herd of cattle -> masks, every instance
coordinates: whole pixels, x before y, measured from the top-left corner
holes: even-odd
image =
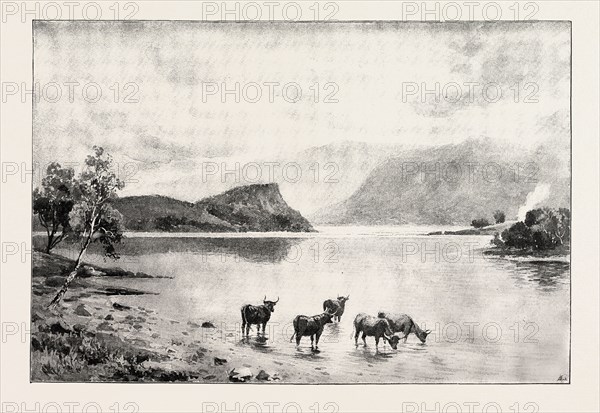
[[[397,349],[398,342],[403,339],[406,344],[408,335],[412,333],[424,344],[431,330],[422,330],[407,314],[396,314],[384,312],[379,312],[377,318],[360,312],[354,319],[354,333],[355,345],[358,346],[358,338],[362,334],[363,346],[367,346],[366,337],[375,337],[376,350],[382,337],[393,349]],[[294,333],[290,339],[290,343],[296,337],[296,346],[300,345],[302,337],[311,336],[311,348],[317,351],[319,340],[326,325],[335,321],[340,322],[345,310],[345,306],[350,296],[340,296],[335,299],[329,299],[323,302],[323,313],[313,316],[297,315],[293,321]],[[259,334],[261,327],[264,336],[266,325],[275,309],[275,305],[279,302],[279,298],[275,301],[266,300],[266,295],[262,305],[257,306],[251,305],[245,305],[241,308],[242,326],[242,335],[248,336],[251,325],[256,325]]]

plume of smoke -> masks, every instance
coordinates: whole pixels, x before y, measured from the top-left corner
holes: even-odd
[[[519,208],[518,213],[518,220],[522,222],[525,218],[528,211],[533,209],[542,202],[546,200],[550,193],[550,185],[541,183],[536,186],[534,190],[527,195],[525,203]]]

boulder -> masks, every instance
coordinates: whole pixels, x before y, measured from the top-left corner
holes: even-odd
[[[245,382],[249,381],[252,377],[253,375],[250,369],[246,367],[236,367],[229,372],[229,380],[235,382]]]
[[[86,325],[80,323],[73,325],[73,330],[76,332],[81,333],[86,331],[87,329]]]
[[[49,326],[52,333],[61,334],[68,334],[74,331],[72,329],[63,319],[58,319],[58,320],[51,322]]]
[[[108,320],[114,320],[114,318],[112,314],[109,314],[103,319]]]
[[[87,265],[83,265],[80,269],[78,273],[79,276],[85,278],[95,276],[104,276],[107,274],[103,272],[98,270],[97,271],[94,267]]]
[[[226,361],[228,360],[222,358],[214,357],[214,365],[219,366],[217,365],[222,365],[228,362]]]
[[[201,326],[203,328],[216,328],[214,324],[212,322],[208,321],[204,322],[203,322]]]
[[[101,323],[97,326],[97,330],[102,331],[115,331],[115,330],[107,321]]]
[[[92,316],[92,313],[90,312],[88,307],[84,304],[81,304],[77,306],[74,312],[76,315],[88,317]]]
[[[131,309],[131,307],[117,303],[116,302],[112,304],[113,308],[118,310],[121,311],[127,310]]]
[[[274,372],[266,372],[265,370],[261,370],[256,377],[257,380],[266,381],[273,381],[280,380],[278,373]]]

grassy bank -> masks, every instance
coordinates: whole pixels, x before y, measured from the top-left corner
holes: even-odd
[[[154,310],[124,305],[124,296],[150,293],[119,286],[119,280],[134,277],[148,278],[153,276],[141,273],[134,273],[117,268],[93,268],[86,266],[79,277],[73,282],[66,297],[57,310],[51,311],[46,307],[74,264],[66,257],[34,251],[33,256],[31,350],[31,380],[48,382],[57,381],[195,381],[222,382],[228,380],[228,371],[224,355],[215,347],[210,338],[203,340],[202,330],[210,330],[214,340],[215,329],[207,321],[189,322],[183,326],[179,321],[162,319]],[[106,282],[100,283],[106,276],[111,278],[110,288],[105,286]]]

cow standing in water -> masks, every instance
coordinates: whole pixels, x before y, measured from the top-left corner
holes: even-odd
[[[274,307],[279,302],[279,298],[275,301],[267,301],[266,296],[263,300],[263,305],[256,306],[250,305],[245,305],[241,308],[242,326],[242,335],[248,336],[251,325],[253,324],[257,325],[257,336],[260,332],[260,326],[262,325],[263,336],[264,335],[267,322],[270,320],[271,315],[274,311]]]
[[[329,299],[323,302],[323,310],[331,313],[334,317],[334,321],[340,322],[343,314],[345,310],[345,304],[349,299],[349,295],[345,297],[340,296],[335,300]]]
[[[405,314],[396,314],[383,312],[379,312],[377,317],[387,320],[393,333],[402,333],[405,335],[399,339],[403,339],[405,344],[408,336],[411,333],[415,334],[422,343],[425,343],[427,337],[431,332],[431,330],[427,330],[423,331],[413,320],[411,317]]]
[[[332,323],[333,314],[326,311],[324,313],[310,317],[302,315],[299,315],[294,319],[293,324],[295,332],[290,339],[290,343],[296,336],[296,347],[299,347],[302,336],[310,336],[311,340],[311,349],[318,350],[319,339],[323,332],[325,324]],[[316,343],[314,342],[316,337]]]
[[[397,349],[397,345],[399,341],[399,337],[394,335],[387,320],[384,318],[376,318],[363,313],[359,313],[354,320],[355,338],[355,345],[358,346],[358,337],[362,331],[362,339],[365,347],[367,346],[366,339],[367,336],[372,336],[375,338],[376,346],[376,351],[378,351],[379,340],[383,337],[385,345],[386,340],[393,349]]]

